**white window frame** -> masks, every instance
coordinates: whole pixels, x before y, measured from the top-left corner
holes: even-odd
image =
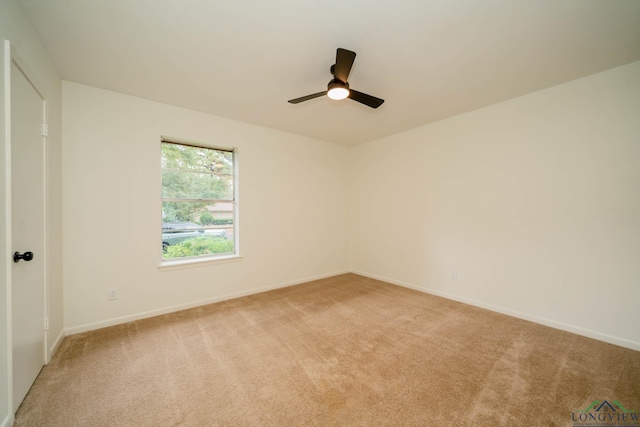
[[[240,251],[239,226],[239,173],[238,148],[234,147],[230,148],[217,146],[200,142],[175,137],[161,136],[161,148],[163,143],[168,143],[229,152],[233,152],[233,185],[234,195],[232,201],[224,200],[220,200],[221,203],[227,203],[231,202],[233,205],[233,227],[234,249],[233,253],[217,255],[204,255],[169,259],[165,259],[162,254],[162,227],[160,227],[160,244],[156,247],[160,248],[160,260],[159,270],[170,270],[188,268],[241,261]],[[162,206],[163,198],[161,193],[160,198],[160,221],[162,224]],[[160,182],[162,182],[162,168],[160,168]],[[162,150],[160,150],[160,155],[162,158]]]

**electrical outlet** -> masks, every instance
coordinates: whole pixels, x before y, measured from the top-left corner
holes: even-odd
[[[453,281],[457,281],[458,277],[458,275],[456,271],[452,271],[450,275],[450,280]]]
[[[336,261],[337,263],[341,262],[341,260],[340,256],[336,256]]]
[[[118,299],[117,294],[117,289],[115,288],[109,288],[108,291],[108,300],[112,301]]]

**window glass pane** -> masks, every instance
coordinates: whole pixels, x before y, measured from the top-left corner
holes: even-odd
[[[218,226],[229,225],[233,225],[234,211],[234,206],[232,202],[224,203],[198,202],[184,201],[174,202],[162,201],[163,232],[167,232],[171,228],[186,228],[197,229],[210,227],[214,228]],[[168,226],[174,223],[193,223],[189,226]]]
[[[162,175],[162,198],[200,199],[233,200],[234,191],[233,186],[233,176],[229,175],[218,175],[193,172],[163,170]]]
[[[226,254],[235,254],[234,219],[235,215],[234,192],[234,152],[185,145],[174,143],[162,143],[162,247],[164,259]],[[214,203],[214,200],[223,201]]]
[[[234,253],[234,241],[232,236],[228,237],[223,234],[226,230],[208,230],[202,233],[195,232],[172,234],[170,235],[163,233],[163,258],[168,259],[208,255],[213,255],[230,254]]]
[[[162,143],[162,168],[164,169],[225,174],[233,174],[233,153],[219,150],[168,143]]]
[[[163,227],[162,234],[163,258],[167,259],[196,256],[234,253],[234,235],[233,231],[234,209],[233,203],[184,202],[163,202]]]

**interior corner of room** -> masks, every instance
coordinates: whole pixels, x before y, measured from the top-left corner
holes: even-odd
[[[302,113],[290,113],[299,120],[290,131],[211,113],[187,103],[169,103],[91,85],[60,72],[58,58],[51,54],[40,33],[47,28],[31,23],[38,16],[20,0],[0,2],[1,71],[0,101],[0,291],[0,427],[11,426],[17,408],[13,380],[15,334],[12,321],[20,307],[11,306],[18,274],[12,258],[15,250],[11,242],[21,230],[13,209],[23,193],[36,190],[29,181],[17,187],[17,171],[30,161],[12,162],[18,150],[12,138],[12,113],[20,102],[12,94],[12,76],[22,76],[36,103],[43,102],[46,140],[36,160],[42,204],[24,210],[40,209],[42,227],[24,226],[41,237],[43,292],[35,316],[45,327],[41,363],[48,363],[68,336],[200,306],[351,273],[507,315],[640,352],[640,108],[640,53],[634,60],[514,97],[420,124],[362,141],[323,138],[328,123],[311,126],[313,135],[302,135],[303,124],[313,120]],[[159,269],[160,187],[159,151],[161,135],[174,135],[240,150],[239,190],[240,262],[222,262],[191,268]],[[368,137],[367,121],[384,121],[382,114],[373,119],[365,108],[353,111],[354,121]],[[308,107],[311,112],[334,105],[323,99]],[[363,84],[370,82],[357,58],[355,67]],[[376,114],[398,107],[390,96]],[[358,58],[376,55],[364,45]],[[118,299],[107,298],[108,290],[118,288]],[[334,110],[343,112],[352,105],[340,105]]]

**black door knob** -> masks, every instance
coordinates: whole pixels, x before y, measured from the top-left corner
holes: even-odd
[[[28,251],[23,254],[18,253],[20,252],[15,252],[13,258],[14,262],[20,262],[18,261],[22,259],[25,261],[31,261],[33,258],[33,252]]]

